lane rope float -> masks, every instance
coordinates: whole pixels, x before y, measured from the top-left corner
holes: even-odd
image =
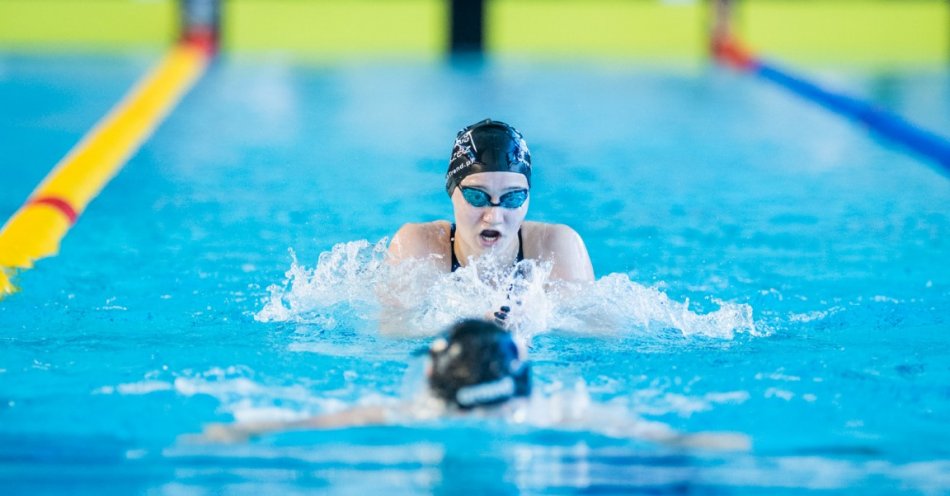
[[[15,273],[31,269],[37,260],[57,254],[62,239],[90,202],[119,171],[205,71],[215,48],[205,40],[186,38],[166,53],[163,57],[106,116],[97,123],[51,171],[0,230],[0,299],[17,290],[11,279]]]

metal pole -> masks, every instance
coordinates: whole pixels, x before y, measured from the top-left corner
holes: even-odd
[[[484,17],[485,9],[484,0],[450,0],[450,50],[451,54],[468,53],[481,53],[484,49]]]

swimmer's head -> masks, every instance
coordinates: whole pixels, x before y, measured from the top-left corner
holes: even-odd
[[[518,347],[512,339],[510,333],[490,322],[472,319],[459,322],[432,343],[429,350],[431,365],[428,381],[430,389],[438,397],[463,409],[502,403],[512,398],[530,395],[530,365],[520,357]]]
[[[531,157],[523,136],[514,128],[502,122],[486,119],[462,129],[457,135],[446,175],[446,189],[449,197],[464,178],[472,174],[484,172],[513,172],[522,174],[526,177],[530,188],[531,166]]]

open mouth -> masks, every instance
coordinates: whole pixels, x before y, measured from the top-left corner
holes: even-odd
[[[492,244],[496,242],[501,236],[500,232],[496,230],[492,230],[488,229],[489,230],[484,230],[480,232],[480,237],[482,241],[488,244]]]

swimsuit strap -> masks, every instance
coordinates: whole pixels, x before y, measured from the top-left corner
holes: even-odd
[[[455,223],[451,223],[450,240],[451,264],[451,272],[455,272],[457,270],[461,267],[454,250],[454,246],[456,227]]]
[[[452,222],[450,233],[451,270],[452,273],[462,267],[461,266],[455,252],[454,247],[456,225]],[[516,261],[516,263],[524,260],[522,234],[522,230],[519,228],[518,234],[519,246]]]
[[[518,234],[519,246],[516,261],[516,263],[524,260],[523,248],[522,233],[521,229],[519,228]]]

